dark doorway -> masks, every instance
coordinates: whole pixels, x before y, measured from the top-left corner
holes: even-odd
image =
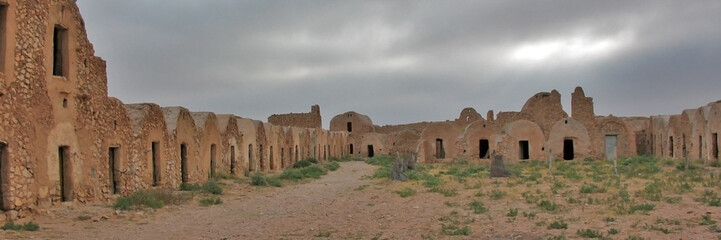
[[[69,150],[69,146],[60,146],[58,152],[59,166],[61,194],[61,201],[65,202],[68,201],[72,201],[72,193],[73,195],[72,186],[72,173],[70,157]]]
[[[347,122],[347,132],[352,132],[352,122]]]
[[[490,158],[489,149],[489,140],[487,139],[481,139],[479,143],[479,158],[484,159],[488,159]]]
[[[564,139],[563,158],[565,160],[570,160],[574,159],[574,147],[573,140],[571,139]]]
[[[215,175],[216,161],[216,144],[211,144],[210,149],[210,159],[209,174],[210,176],[214,176]]]
[[[275,170],[276,167],[274,161],[274,155],[273,146],[270,146],[269,149],[269,166],[271,170]]]
[[[349,147],[349,153],[352,154],[354,153],[354,149],[352,148],[354,148],[353,144],[350,144]]]
[[[281,147],[280,155],[281,153],[280,165],[281,169],[285,168],[285,157],[284,150],[286,149],[282,148]]]
[[[230,148],[230,168],[231,174],[237,174],[236,165],[235,148],[235,146],[231,145]]]
[[[248,146],[248,169],[250,172],[254,172],[256,170],[255,167],[253,156],[253,146],[254,145],[250,144]]]
[[[445,150],[443,144],[443,140],[439,138],[437,139],[436,140],[436,158],[440,159],[444,159],[445,157]]]
[[[181,180],[183,183],[187,183],[189,179],[188,178],[188,159],[187,161],[188,156],[187,155],[188,153],[186,144],[181,144],[180,148],[181,166]]]
[[[699,136],[698,147],[698,157],[699,159],[703,159],[704,158],[703,155],[702,147],[703,145],[702,136]]]
[[[373,157],[374,155],[374,150],[373,145],[367,145],[368,153],[368,157]]]
[[[673,136],[670,136],[669,139],[669,156],[673,158],[674,156],[674,145]]]
[[[159,185],[160,181],[160,177],[161,167],[159,151],[160,147],[159,146],[159,142],[152,142],[151,147],[152,154],[151,158],[152,160],[152,164],[153,186],[155,186]]]
[[[3,142],[0,142],[0,210],[6,210],[4,207],[3,189],[2,188],[3,184],[3,180],[2,176],[5,169],[3,169],[7,166],[8,162],[8,155],[9,155],[7,147],[7,143]]]
[[[530,159],[529,146],[529,141],[527,140],[522,140],[520,141],[519,142],[519,159],[522,160],[526,160]]]
[[[687,157],[688,151],[687,153],[686,138],[684,133],[682,136],[682,157],[685,158]]]
[[[119,148],[117,147],[110,147],[108,152],[109,158],[108,167],[109,165],[109,179],[111,194],[115,194],[118,193],[118,188],[117,171],[118,167],[117,166],[119,157],[118,156],[119,152]]]
[[[718,133],[713,133],[712,138],[712,158],[718,160],[719,158],[719,154],[718,137]]]
[[[295,155],[294,159],[296,163],[297,162],[299,161],[299,156],[298,145],[296,145],[295,148]]]

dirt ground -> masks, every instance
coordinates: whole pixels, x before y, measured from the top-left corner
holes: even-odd
[[[538,188],[550,189],[550,186],[540,185],[514,187],[513,179],[483,179],[472,188],[473,182],[459,183],[450,181],[445,187],[459,189],[456,195],[448,196],[426,189],[419,181],[399,182],[370,178],[378,167],[358,161],[341,163],[340,168],[317,180],[308,180],[298,183],[287,183],[282,187],[258,187],[227,181],[221,205],[200,206],[197,200],[178,206],[169,205],[157,210],[129,211],[116,211],[107,206],[59,206],[24,221],[33,221],[41,225],[38,232],[0,231],[0,239],[546,239],[550,237],[576,239],[578,229],[593,229],[612,239],[626,239],[630,236],[639,236],[645,239],[716,239],[719,235],[701,222],[701,216],[707,214],[717,221],[721,215],[720,207],[710,207],[693,201],[691,196],[682,196],[681,201],[673,204],[657,202],[656,209],[646,214],[617,215],[601,204],[583,204],[552,213],[539,210],[536,205],[525,202],[523,194]],[[480,198],[488,210],[482,213],[474,213],[468,203]],[[443,228],[468,226],[469,233],[456,235],[445,233]],[[559,220],[568,224],[567,229],[548,229],[549,223]],[[408,197],[401,197],[395,191],[409,188],[418,192]],[[571,206],[560,194],[552,197],[552,201]],[[500,189],[505,193],[500,197],[493,199],[491,189]],[[518,209],[517,217],[508,217],[510,209]],[[607,233],[611,228],[621,232],[612,236]],[[604,199],[611,193],[595,197]]]

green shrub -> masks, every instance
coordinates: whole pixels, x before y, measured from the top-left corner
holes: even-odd
[[[457,190],[456,190],[452,188],[448,188],[434,187],[430,189],[430,192],[440,193],[446,197],[456,196],[458,194]]]
[[[608,230],[608,234],[610,235],[614,235],[620,233],[620,231],[614,228],[612,228]]]
[[[310,161],[306,160],[300,160],[302,161],[295,162],[292,167],[295,168],[302,168],[307,167],[313,164]]]
[[[24,231],[36,231],[40,228],[38,224],[31,221],[24,224],[22,224],[16,225],[12,220],[8,220],[3,226],[0,226],[0,229],[3,230]]]
[[[179,204],[185,202],[191,198],[188,196],[178,195],[173,193],[169,190],[157,189],[159,190],[141,190],[130,195],[125,197],[121,197],[117,199],[113,206],[114,209],[119,210],[129,210],[135,208],[149,207],[157,209],[162,207],[166,204]]]
[[[640,211],[644,213],[646,213],[654,209],[655,208],[655,204],[645,203],[644,204],[640,204],[632,205],[629,209],[629,213],[633,214],[634,213],[638,211]]]
[[[210,197],[206,198],[203,198],[199,200],[199,203],[204,206],[213,205],[215,205],[222,204],[222,200],[218,197]]]
[[[300,169],[300,173],[302,173],[304,177],[309,178],[319,179],[322,176],[326,174],[326,170],[321,167],[317,166],[311,166],[304,168]]]
[[[490,198],[494,200],[498,200],[502,198],[507,194],[505,193],[507,192],[495,189],[494,190],[493,189],[489,195]]]
[[[328,162],[330,163],[326,163],[324,166],[327,170],[334,171],[340,168],[340,164],[336,162]]]
[[[407,187],[405,188],[394,192],[396,192],[401,197],[407,197],[412,196],[416,194],[416,190],[412,188]]]
[[[569,225],[562,220],[558,221],[555,221],[548,226],[547,229],[567,229]]]
[[[590,184],[584,183],[581,187],[579,191],[583,194],[598,193],[605,193],[606,191],[606,189],[598,186],[594,184]]]
[[[433,188],[439,186],[443,184],[443,180],[440,177],[433,175],[428,174],[424,181],[423,185],[428,188]]]
[[[182,191],[198,191],[201,189],[200,185],[196,183],[194,184],[189,184],[185,182],[184,182],[180,184],[179,190]]]
[[[305,160],[309,162],[311,163],[316,164],[318,163],[318,160],[315,158],[309,158]]]
[[[282,182],[277,178],[270,177],[266,177],[259,173],[254,173],[256,174],[251,175],[251,185],[258,186],[269,186],[282,187]]]
[[[288,180],[297,181],[304,179],[304,175],[299,171],[301,170],[293,169],[289,168],[289,169],[284,170],[279,177],[280,179],[284,179]]]
[[[210,193],[216,195],[221,195],[223,191],[222,187],[216,182],[214,181],[207,181],[201,187],[203,192]]]
[[[601,238],[604,236],[599,231],[588,229],[581,229],[577,230],[577,235],[584,238]]]
[[[391,169],[386,167],[382,167],[378,169],[377,169],[373,176],[373,178],[390,178],[391,173]]]
[[[510,217],[515,218],[518,214],[518,208],[511,208],[510,210],[509,208],[509,212],[505,215],[508,217]]]
[[[549,211],[554,211],[558,210],[558,205],[555,203],[547,200],[543,200],[537,204],[537,206],[544,210]]]
[[[456,225],[450,224],[448,225],[442,224],[441,228],[441,232],[446,235],[453,236],[459,235],[463,235],[468,236],[471,232],[469,227],[467,226],[460,228]]]
[[[484,205],[484,203],[478,200],[475,200],[470,203],[469,204],[470,208],[472,209],[475,214],[479,214],[483,213],[488,212],[488,208]]]

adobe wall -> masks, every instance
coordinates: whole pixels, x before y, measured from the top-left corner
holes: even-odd
[[[130,166],[127,168],[122,167],[123,163],[121,160],[119,168],[123,172],[143,171],[142,173],[132,174],[122,174],[118,171],[117,175],[130,177],[135,176],[132,180],[123,180],[129,182],[121,185],[121,194],[131,193],[138,190],[142,183],[147,183],[154,185],[168,187],[175,187],[173,183],[179,182],[178,178],[179,166],[172,160],[171,143],[166,132],[166,124],[162,110],[158,105],[154,104],[142,103],[144,104],[129,104],[125,106],[130,116],[136,146],[132,152],[135,156],[130,159],[137,159],[137,162],[129,163],[124,163]],[[156,158],[154,163],[153,143],[156,143]]]
[[[464,155],[469,159],[490,159],[495,150],[497,150],[502,138],[499,127],[493,123],[482,119],[475,121],[466,127],[463,134],[464,138]],[[482,156],[481,151],[481,141],[486,141],[488,145],[488,149]]]
[[[606,156],[606,144],[605,140],[606,136],[615,136],[616,140],[616,158],[622,158],[629,157],[638,155],[638,149],[637,151],[638,142],[636,134],[630,126],[623,119],[611,116],[607,117],[597,117],[596,122],[595,136],[597,136],[597,141],[590,147],[595,153],[592,157],[600,159],[611,157]],[[637,127],[640,129],[646,126],[643,124]]]
[[[274,114],[268,117],[268,123],[280,126],[291,126],[305,128],[316,128],[320,129],[322,126],[322,121],[321,117],[320,108],[318,105],[312,105],[310,113],[300,113],[278,114]]]
[[[458,143],[462,136],[461,135],[463,127],[457,125],[453,122],[435,122],[428,125],[421,135],[418,153],[418,162],[425,163],[450,162],[458,155],[459,150]]]
[[[544,134],[540,127],[536,123],[526,120],[519,120],[506,124],[501,128],[501,132],[504,133],[502,140],[498,145],[497,154],[503,154],[506,159],[515,160],[522,160],[519,155],[521,151],[520,144],[521,141],[528,141],[528,150],[529,160],[547,159],[546,150],[546,139]]]
[[[246,169],[244,169],[241,159],[241,147],[243,143],[240,131],[238,127],[237,119],[234,115],[226,114],[219,114],[216,115],[218,122],[218,128],[221,132],[222,142],[220,161],[216,163],[217,170],[229,173],[235,176],[242,176]]]
[[[561,97],[559,91],[553,90],[550,92],[544,92],[538,93],[528,99],[521,110],[521,113],[525,113],[529,115],[534,122],[536,122],[546,135],[548,135],[552,126],[558,121],[565,118],[568,118],[568,114],[563,110],[561,103]]]

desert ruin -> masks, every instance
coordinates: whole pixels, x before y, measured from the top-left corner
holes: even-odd
[[[253,172],[280,172],[302,159],[313,157],[321,161],[348,155],[363,157],[401,153],[417,153],[420,163],[448,162],[454,159],[488,159],[495,154],[504,156],[508,162],[555,158],[568,160],[609,159],[646,155],[676,159],[696,159],[716,162],[719,158],[718,134],[721,130],[721,101],[712,102],[695,109],[679,110],[679,115],[638,117],[596,116],[593,101],[579,86],[571,95],[571,113],[564,112],[559,91],[542,92],[530,97],[519,111],[488,112],[485,117],[472,108],[463,108],[457,119],[439,122],[421,122],[398,125],[376,126],[370,117],[350,110],[332,117],[329,129],[323,129],[319,106],[312,105],[310,112],[271,115],[265,122],[225,113],[193,112],[178,106],[161,106],[151,103],[125,103],[108,95],[107,81],[121,81],[107,78],[105,61],[94,53],[93,46],[87,38],[83,19],[74,0],[37,1],[1,0],[0,5],[0,143],[0,210],[13,218],[27,217],[41,209],[67,202],[82,204],[105,201],[143,189],[164,188],[175,189],[182,183],[201,183],[219,171],[242,177]]]

